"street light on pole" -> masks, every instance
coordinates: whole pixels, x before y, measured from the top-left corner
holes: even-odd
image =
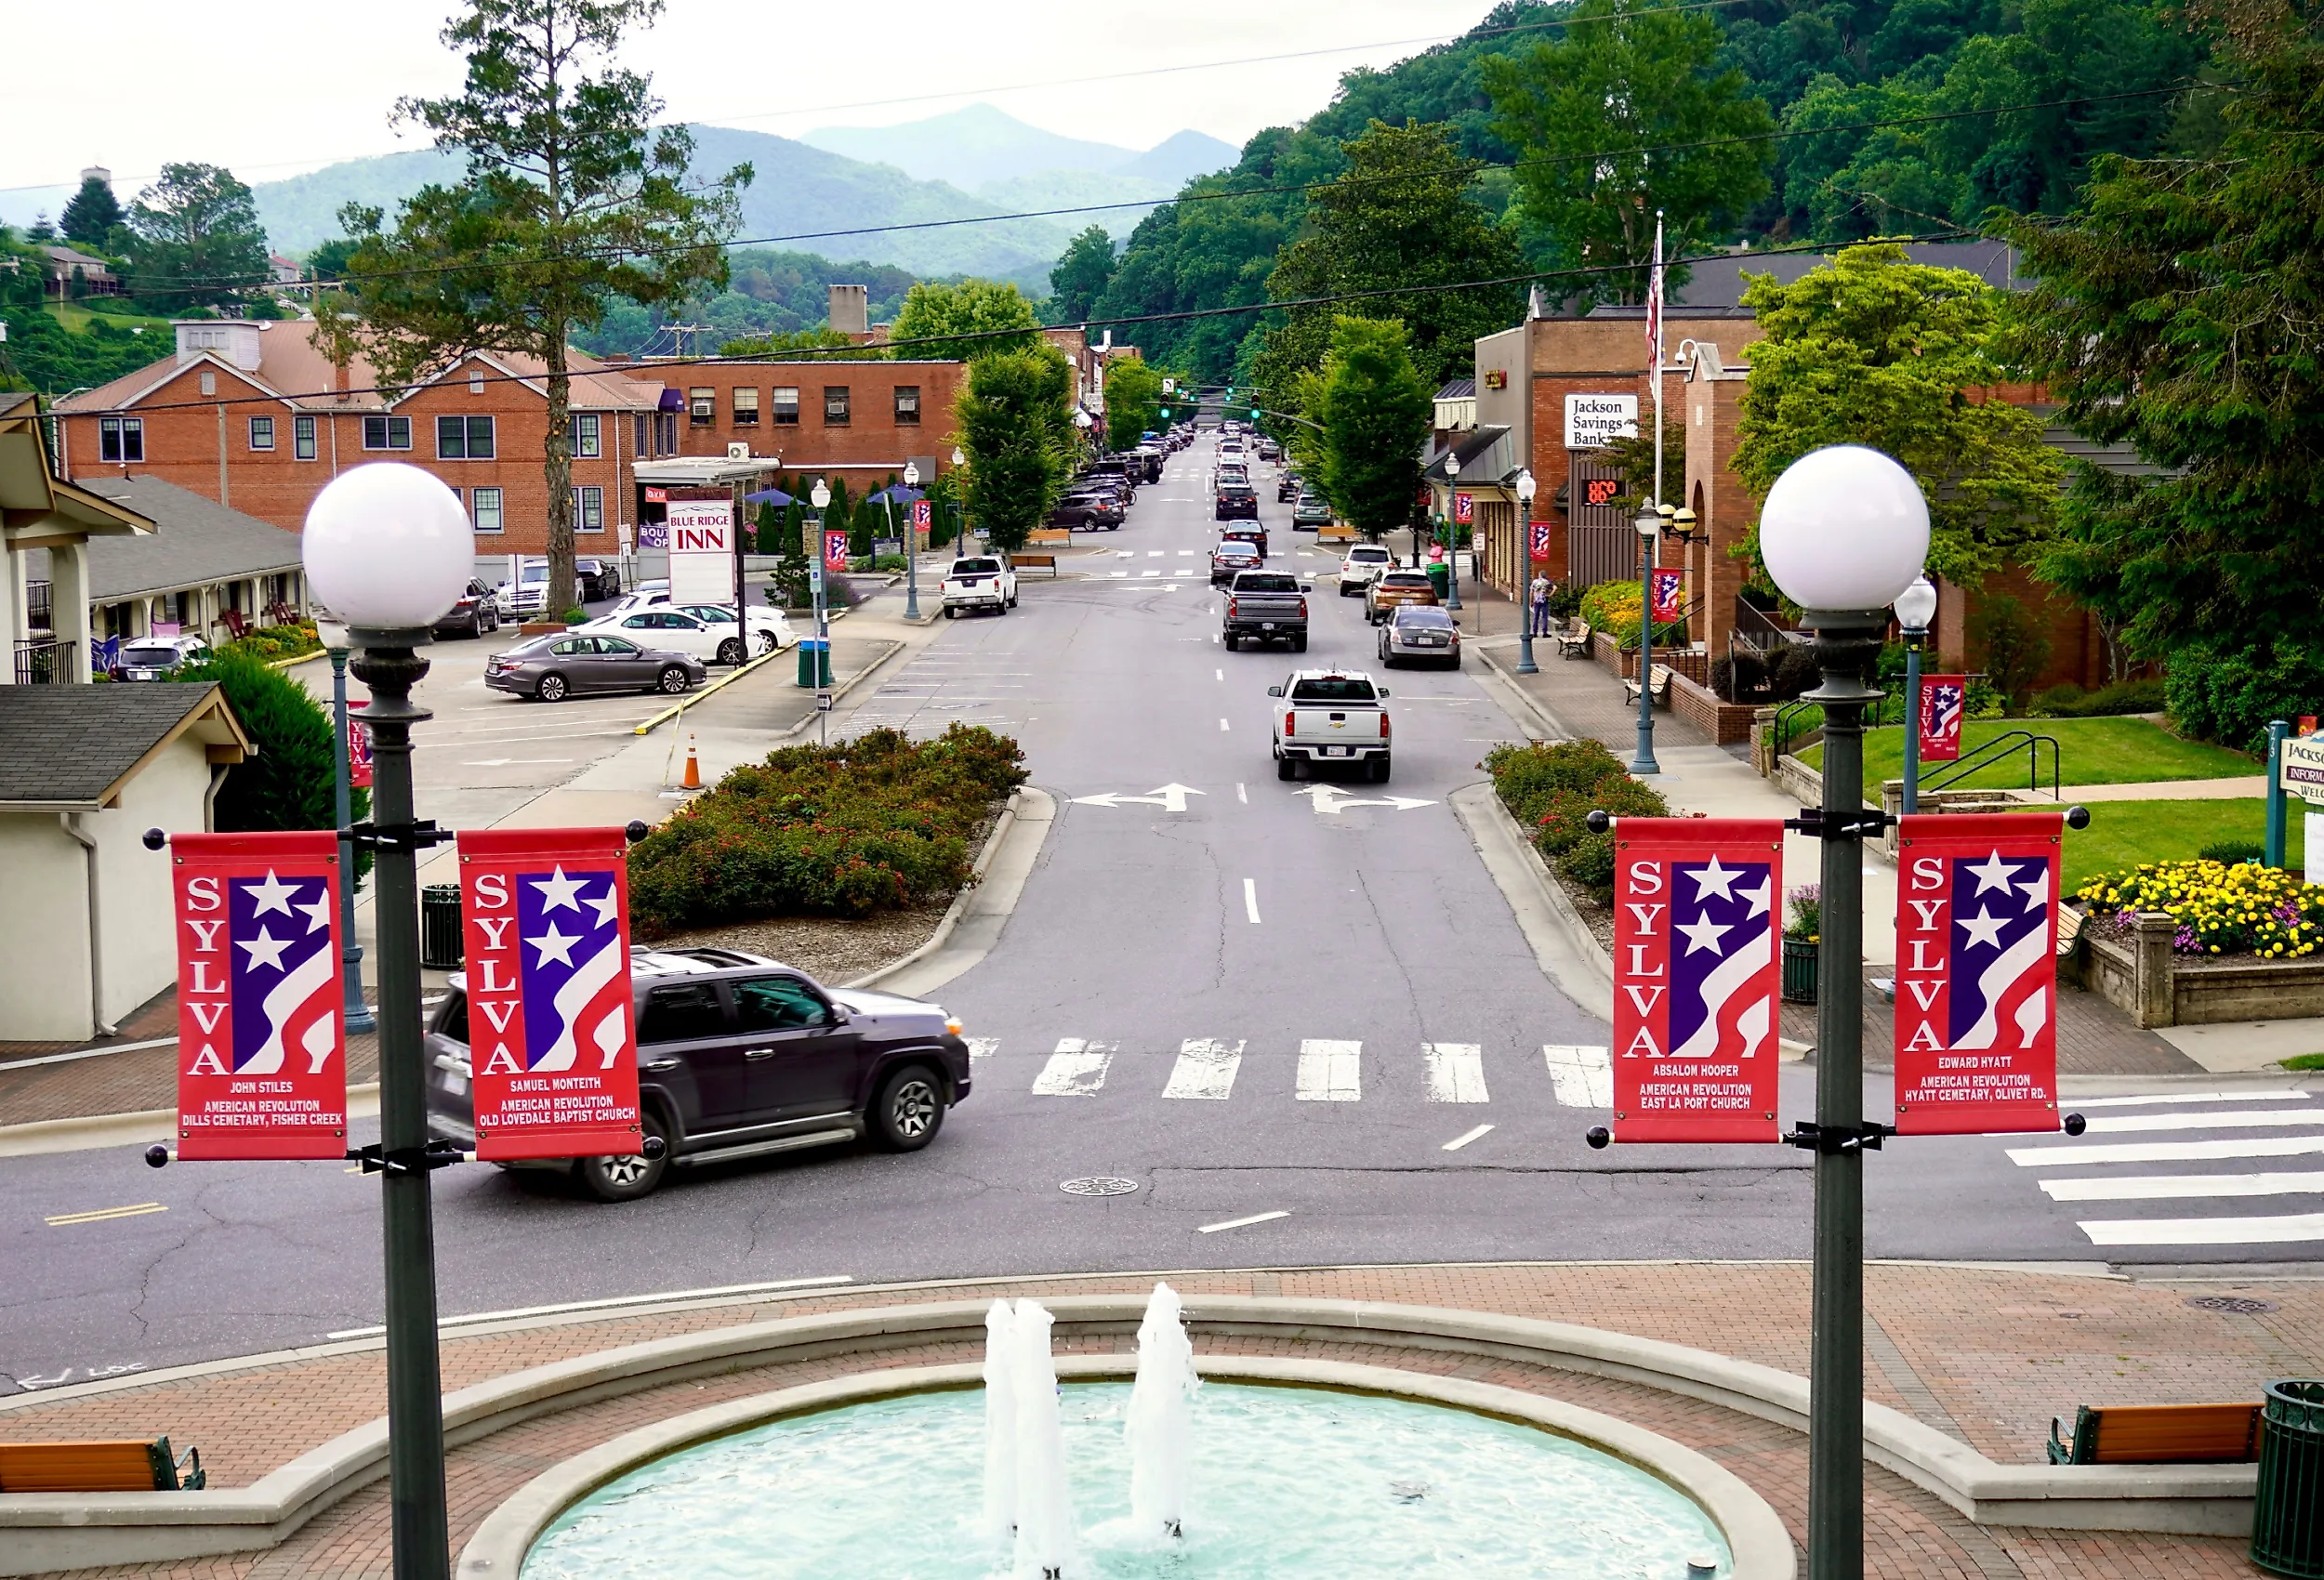
[[[456,602],[472,573],[473,534],[458,500],[441,481],[407,463],[373,463],[350,469],[321,491],[306,518],[301,551],[308,585],[348,626],[355,674],[369,686],[375,785],[369,841],[377,852],[375,890],[379,982],[378,1043],[393,1572],[398,1580],[443,1580],[449,1571],[442,1423],[425,1087],[416,854],[446,836],[414,819],[410,729],[433,715],[411,704],[411,691],[430,667],[416,650],[429,643],[433,623]]]
[[[1805,698],[1822,704],[1825,744],[1821,832],[1822,933],[1817,990],[1816,1121],[1808,1140],[1816,1149],[1808,1512],[1808,1580],[1859,1580],[1863,1549],[1862,1162],[1867,1139],[1883,1133],[1862,1119],[1862,744],[1864,708],[1880,697],[1862,678],[1877,653],[1891,603],[1900,600],[1920,574],[1930,539],[1926,502],[1913,476],[1884,454],[1858,446],[1834,446],[1809,453],[1775,481],[1763,508],[1760,528],[1763,560],[1776,587],[1804,610],[1801,625],[1814,632],[1823,682]]]
[[[347,675],[351,647],[347,624],[318,610],[316,631],[327,652],[333,672],[333,711],[335,755],[335,812],[337,829],[346,830],[351,822],[351,792],[350,760],[350,726],[347,690]],[[363,995],[361,964],[363,954],[356,940],[355,916],[356,865],[351,841],[343,836],[338,842],[340,871],[340,915],[342,940],[343,1020],[350,1035],[376,1031],[376,1023]]]
[[[823,705],[823,696],[829,676],[829,639],[824,587],[825,571],[825,542],[822,525],[824,511],[830,506],[832,495],[825,480],[819,475],[810,495],[816,513],[816,534],[815,556],[811,567],[811,587],[817,645],[811,670],[817,692],[818,743],[827,745],[827,712]]]
[[[1906,652],[1906,675],[1903,753],[1904,770],[1902,810],[1907,816],[1918,812],[1918,797],[1921,654],[1937,605],[1937,592],[1923,573],[1895,602],[1895,612],[1902,628]]]
[[[1531,548],[1532,539],[1531,506],[1538,491],[1537,481],[1527,467],[1520,471],[1513,485],[1521,505],[1520,534],[1522,549],[1520,585],[1525,590],[1520,599],[1521,626],[1520,656],[1517,674],[1538,674],[1533,650],[1534,623],[1530,601],[1530,586],[1534,574]]]
[[[1458,557],[1455,533],[1456,523],[1451,520],[1451,507],[1448,501],[1446,533],[1447,581],[1447,610],[1456,613],[1461,609],[1458,592]],[[1460,465],[1457,454],[1447,454],[1444,467],[1449,493],[1457,484]]]
[[[918,620],[919,616],[917,588],[917,545],[918,530],[907,514],[905,543],[907,553],[907,603],[905,612],[907,620]],[[920,477],[916,463],[907,460],[903,475],[904,485],[908,489],[917,490]]]
[[[966,552],[965,504],[959,494],[959,486],[956,478],[952,506],[955,518],[953,537],[956,555]],[[957,444],[949,456],[956,472],[967,466],[967,457],[962,448]]]
[[[1641,509],[1633,523],[1641,540],[1641,579],[1642,603],[1638,666],[1640,706],[1635,754],[1628,770],[1634,775],[1658,774],[1659,769],[1654,754],[1651,671],[1653,591],[1652,581],[1657,538],[1662,524],[1658,510],[1651,505]]]

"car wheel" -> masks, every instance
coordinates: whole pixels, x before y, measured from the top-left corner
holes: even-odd
[[[943,610],[944,616],[948,619],[957,619],[959,612],[957,607],[946,605]]]
[[[1373,783],[1383,783],[1389,782],[1391,771],[1391,761],[1387,757],[1381,757],[1367,763],[1367,767],[1368,779]]]
[[[669,665],[662,670],[657,678],[657,690],[666,694],[676,695],[682,694],[690,689],[690,679],[685,669],[679,665]]]
[[[568,682],[561,675],[551,673],[542,677],[536,685],[535,696],[543,702],[555,703],[564,700],[569,691]]]
[[[1007,599],[1007,606],[1012,609],[1018,606],[1018,597],[1013,591]]]
[[[582,1158],[575,1163],[574,1175],[585,1190],[601,1203],[618,1203],[637,1200],[655,1191],[667,1170],[669,1160],[667,1151],[661,1158],[649,1159],[640,1155]],[[667,1139],[667,1130],[652,1108],[643,1110],[643,1134]]]
[[[763,631],[758,634],[758,643],[759,651],[762,655],[772,654],[779,651],[779,644],[776,635],[770,631]]]
[[[740,638],[722,640],[717,651],[717,662],[728,665],[739,665],[745,659],[745,645]]]
[[[945,1108],[942,1080],[925,1065],[912,1064],[896,1070],[884,1080],[869,1117],[869,1128],[876,1144],[885,1151],[901,1152],[919,1150],[931,1143],[942,1127]]]
[[[1277,756],[1276,760],[1276,768],[1279,781],[1290,781],[1296,778],[1295,761],[1287,756]]]

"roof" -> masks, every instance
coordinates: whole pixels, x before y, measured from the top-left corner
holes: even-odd
[[[110,273],[111,266],[107,259],[92,256],[67,245],[56,244],[45,244],[40,249],[59,270],[68,270],[76,267],[83,269],[85,272]]]
[[[1518,468],[1506,441],[1512,430],[1505,425],[1483,425],[1458,437],[1448,447],[1431,455],[1422,473],[1426,481],[1451,486],[1455,481],[1493,487],[1512,479]],[[1443,465],[1447,455],[1458,458],[1462,471],[1457,480],[1447,480]]]
[[[0,687],[0,805],[99,809],[117,797],[122,787],[153,755],[183,735],[193,732],[209,749],[213,761],[236,762],[253,750],[217,683],[156,683]]]
[[[58,537],[75,538],[151,532],[152,524],[140,515],[55,477],[37,400],[28,397],[0,400],[0,536],[27,542]]]
[[[1438,402],[1474,398],[1476,392],[1476,381],[1472,378],[1450,380],[1436,391],[1433,399]]]
[[[90,600],[104,602],[203,586],[223,580],[298,570],[302,562],[299,536],[157,478],[100,475],[79,480],[79,486],[153,520],[156,530],[149,536],[92,538],[87,546]]]

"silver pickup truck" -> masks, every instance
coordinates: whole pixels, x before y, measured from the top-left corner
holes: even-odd
[[[1232,652],[1247,639],[1260,643],[1277,640],[1287,641],[1294,652],[1305,652],[1308,639],[1308,596],[1314,588],[1290,573],[1254,570],[1236,573],[1230,587],[1223,611],[1223,645]]]

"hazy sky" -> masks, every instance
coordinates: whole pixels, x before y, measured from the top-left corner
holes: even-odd
[[[870,5],[737,4],[734,0],[669,0],[663,20],[633,43],[627,63],[652,73],[670,116],[794,135],[827,125],[885,125],[922,118],[980,99],[1055,132],[1142,149],[1188,125],[1238,145],[1259,127],[1298,120],[1327,102],[1340,72],[1358,64],[1382,65],[1476,23],[1491,0],[1182,0],[1170,6],[1057,0],[881,0]],[[10,190],[69,185],[85,164],[107,165],[125,201],[167,160],[223,164],[255,185],[342,159],[416,146],[390,130],[387,113],[400,94],[439,95],[458,86],[461,65],[437,37],[455,0],[366,0],[365,4],[231,10],[206,0],[110,0],[99,29],[74,5],[9,5],[6,100],[14,135],[0,140],[0,215],[15,209]],[[1181,66],[1206,68],[1096,82],[1071,79]],[[1209,66],[1293,53],[1305,58]]]

